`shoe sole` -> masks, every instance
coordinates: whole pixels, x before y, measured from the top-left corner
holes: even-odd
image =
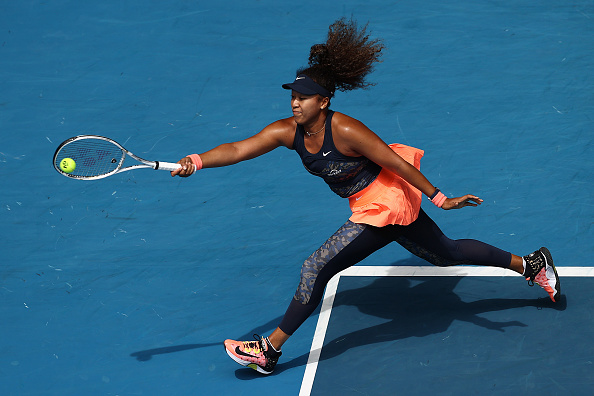
[[[254,363],[247,362],[241,359],[236,356],[224,346],[225,350],[229,357],[242,366],[251,368],[251,369],[255,370],[260,373],[266,375],[268,375],[272,373],[272,371],[268,372],[263,369],[258,365]]]
[[[546,264],[544,265],[551,267],[553,270],[555,277],[555,293],[553,296],[553,302],[557,302],[561,296],[561,289],[558,275],[555,267],[553,261],[552,256],[550,252],[546,247],[541,247],[540,251],[545,257]]]

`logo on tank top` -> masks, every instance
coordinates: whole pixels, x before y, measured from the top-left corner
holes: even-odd
[[[332,151],[327,151],[329,152],[322,153],[324,157],[330,154]]]

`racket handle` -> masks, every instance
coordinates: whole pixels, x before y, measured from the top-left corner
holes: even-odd
[[[177,163],[173,163],[157,161],[154,169],[170,171],[174,171],[182,167],[181,166],[181,165]]]

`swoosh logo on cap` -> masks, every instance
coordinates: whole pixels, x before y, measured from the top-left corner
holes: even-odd
[[[305,79],[305,77],[298,77],[297,76],[296,81],[298,80]]]

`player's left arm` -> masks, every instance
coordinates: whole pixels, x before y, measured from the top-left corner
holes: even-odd
[[[359,121],[350,117],[340,114],[336,129],[333,122],[333,131],[340,140],[341,149],[345,155],[357,156],[364,156],[382,167],[400,176],[409,183],[427,196],[431,196],[435,192],[436,188],[420,171],[406,161],[391,149],[381,138]],[[469,194],[462,197],[452,198],[447,198],[442,207],[444,209],[454,209],[461,208],[465,206],[476,206],[482,202],[481,198]]]

